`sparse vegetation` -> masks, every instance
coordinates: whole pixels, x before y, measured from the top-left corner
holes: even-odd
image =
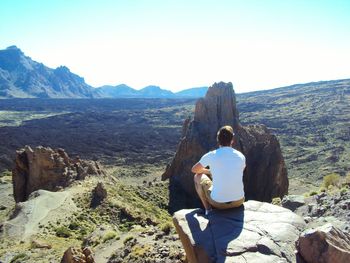
[[[103,236],[102,241],[104,243],[108,241],[109,240],[113,239],[117,237],[117,233],[114,231],[110,231],[108,232]]]
[[[29,258],[26,253],[20,253],[18,254],[11,259],[10,263],[22,263],[23,261],[28,259]]]
[[[329,174],[325,176],[324,175],[323,181],[323,185],[325,188],[329,188],[331,186],[335,187],[336,186],[338,187],[340,183],[340,175],[336,173],[332,173],[330,174]]]
[[[134,237],[132,236],[128,236],[123,240],[123,244],[125,245],[130,241],[134,239]]]
[[[162,230],[164,234],[169,235],[171,231],[173,228],[173,224],[169,222],[165,223],[161,225],[161,230]]]
[[[6,170],[1,173],[0,174],[0,178],[3,177],[7,176],[11,176],[12,174],[12,172],[8,170]]]
[[[67,238],[71,236],[71,232],[70,231],[67,227],[61,226],[59,227],[57,227],[55,231],[57,236],[60,237],[62,237]]]
[[[132,247],[131,255],[129,256],[136,258],[141,258],[145,256],[152,249],[150,245],[136,245]]]
[[[277,198],[273,198],[271,203],[275,205],[279,205],[280,207],[281,203],[281,198],[279,197],[275,197]]]

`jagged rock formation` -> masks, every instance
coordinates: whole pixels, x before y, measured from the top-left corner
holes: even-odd
[[[234,128],[236,145],[234,147],[245,155],[247,165],[244,175],[245,195],[247,199],[251,199],[263,201],[270,201],[275,197],[281,197],[288,192],[288,181],[287,172],[284,161],[277,138],[269,132],[265,126],[261,125],[241,126],[239,122],[239,115],[236,106],[236,101],[232,83],[225,83],[221,82],[215,84],[209,88],[205,98],[199,99],[196,104],[194,118],[191,122],[185,120],[183,135],[172,163],[168,166],[165,172],[162,176],[162,180],[170,178],[170,203],[169,201],[170,213],[183,208],[198,207],[200,203],[195,192],[193,182],[193,175],[190,168],[199,160],[202,155],[216,147],[216,134],[219,128],[225,125],[230,125]]]
[[[298,238],[300,233],[305,227],[305,223],[303,219],[287,209],[270,204],[256,201],[246,201],[244,205],[237,209],[221,210],[215,210],[207,216],[203,216],[203,211],[199,209],[184,209],[174,213],[173,220],[176,228],[186,252],[187,260],[192,263],[223,262],[295,262],[295,242]]]
[[[14,196],[15,202],[21,202],[26,201],[31,193],[37,190],[42,189],[52,191],[56,191],[71,184],[75,180],[83,179],[88,175],[100,175],[102,171],[96,162],[90,162],[81,160],[78,158],[74,160],[70,159],[66,152],[62,149],[53,150],[47,146],[47,148],[40,146],[33,149],[27,145],[25,148],[16,152],[15,168],[14,168],[12,173]]]
[[[341,263],[350,262],[350,234],[345,233],[340,230],[331,224],[326,224],[326,225],[319,227],[315,229],[310,229],[303,232],[299,238],[297,244],[298,250],[302,258],[308,263]]]

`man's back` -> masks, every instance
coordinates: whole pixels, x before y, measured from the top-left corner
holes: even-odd
[[[199,162],[204,166],[208,166],[209,165],[213,180],[213,187],[211,195],[212,199],[218,202],[227,202],[240,199],[244,197],[243,176],[243,171],[245,167],[245,158],[243,154],[236,150],[231,147],[221,147],[216,150],[210,152],[203,156]]]

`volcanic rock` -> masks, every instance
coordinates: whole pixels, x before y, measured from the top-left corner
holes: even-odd
[[[173,219],[175,226],[186,252],[187,260],[192,263],[217,262],[295,262],[295,243],[305,226],[303,219],[294,213],[287,209],[267,203],[260,202],[251,200],[246,202],[240,208],[224,210],[215,210],[207,216],[203,216],[203,210],[199,209],[184,209],[179,211],[174,214]]]
[[[91,207],[95,207],[101,204],[101,203],[107,196],[107,192],[105,188],[103,183],[101,182],[99,182],[93,190],[92,193]]]
[[[63,187],[66,187],[77,179],[83,179],[88,175],[100,175],[102,172],[97,163],[85,161],[79,159],[75,160],[70,159],[66,152],[62,149],[53,150],[47,146],[47,148],[40,146],[33,149],[27,145],[25,148],[16,152],[15,168],[13,170],[12,175],[14,195],[15,202],[22,202],[28,199],[28,196],[35,191],[41,189],[52,191],[56,191]]]
[[[319,227],[315,229],[309,229],[304,231],[299,238],[297,244],[298,250],[303,259],[308,263],[341,263],[350,262],[350,235],[343,232],[331,224],[326,224],[326,225]]]
[[[170,178],[170,195],[169,208],[170,213],[183,208],[198,207],[200,203],[194,188],[193,179],[191,168],[203,155],[217,146],[216,138],[216,134],[219,128],[225,125],[229,125],[233,127],[235,134],[235,143],[234,147],[245,155],[246,159],[246,168],[244,173],[245,199],[251,199],[270,202],[274,197],[283,197],[288,191],[288,182],[287,171],[277,138],[269,132],[265,126],[259,125],[241,126],[239,122],[239,115],[236,106],[236,99],[232,84],[220,82],[215,84],[209,88],[205,97],[198,100],[195,108],[194,119],[191,121],[186,120],[184,124],[183,136],[180,141],[177,151],[170,165],[167,166],[166,170],[162,176],[163,180]]]
[[[297,208],[302,206],[305,205],[305,200],[304,196],[300,195],[287,195],[282,199],[281,203],[283,207],[292,210],[290,211],[295,211]]]
[[[87,247],[83,249],[79,248],[71,247],[65,251],[63,258],[62,257],[61,263],[95,263],[91,249],[87,248]]]

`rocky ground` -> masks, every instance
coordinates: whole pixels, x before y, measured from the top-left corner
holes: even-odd
[[[136,170],[129,169],[130,174],[126,174],[124,167],[105,167],[106,174],[102,176],[89,176],[82,180],[78,180],[63,190],[54,193],[41,190],[30,196],[28,201],[21,203],[15,207],[13,198],[11,177],[7,174],[1,177],[1,197],[0,223],[1,227],[0,236],[1,241],[0,250],[0,262],[60,262],[64,252],[69,246],[82,247],[88,246],[92,249],[96,262],[184,262],[184,251],[172,225],[171,218],[167,212],[168,197],[167,188],[169,183],[160,181],[161,170],[156,168],[150,169],[154,173],[140,176],[135,181],[135,177],[130,177]],[[107,194],[106,198],[96,206],[92,206],[94,196],[93,192],[98,182],[102,182]],[[55,194],[55,201],[50,200],[51,194]]]
[[[341,188],[343,189],[334,188],[332,190],[321,192],[312,196],[307,197],[300,195],[294,195],[286,196],[282,201],[282,206],[290,209],[304,218],[308,228],[312,228],[317,227],[329,222],[335,225],[343,231],[350,234],[350,193],[349,188]]]

